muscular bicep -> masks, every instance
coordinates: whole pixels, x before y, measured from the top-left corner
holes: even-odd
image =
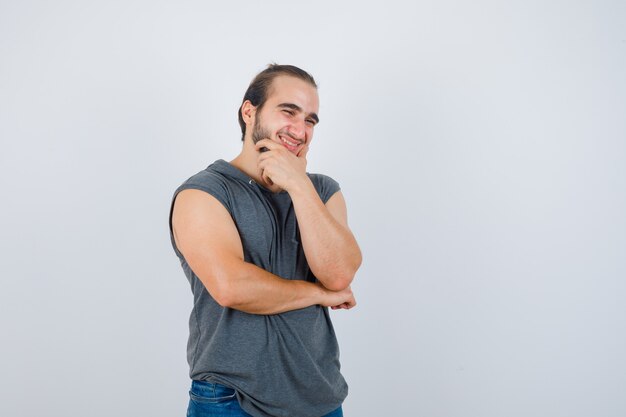
[[[342,191],[338,191],[329,198],[325,204],[328,210],[335,220],[339,222],[344,227],[348,228],[347,215],[347,210],[345,200],[341,192]]]
[[[203,283],[211,295],[217,300],[229,277],[229,273],[236,264],[243,261],[243,250],[241,240],[234,222],[226,208],[214,197],[203,191],[192,189],[180,191],[176,198],[172,216],[172,227],[176,245],[193,271]]]

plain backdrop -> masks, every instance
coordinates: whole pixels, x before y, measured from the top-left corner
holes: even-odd
[[[179,184],[217,159],[232,160],[241,148],[236,112],[251,78],[271,62],[295,64],[311,72],[319,83],[320,119],[309,156],[308,171],[325,173],[340,182],[348,204],[350,224],[363,250],[364,261],[353,286],[359,305],[355,310],[331,312],[341,348],[342,370],[351,388],[344,406],[346,417],[426,416],[431,417],[624,417],[626,408],[626,5],[623,1],[351,1],[347,2],[239,1],[18,1],[0,0],[0,280],[0,416],[183,416],[189,384],[186,358],[187,320],[192,304],[191,291],[169,242],[167,219],[171,195]]]

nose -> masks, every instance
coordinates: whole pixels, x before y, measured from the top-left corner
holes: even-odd
[[[306,140],[306,123],[304,119],[299,119],[299,117],[296,121],[295,119],[290,126],[289,130],[292,135],[297,139],[304,141]]]

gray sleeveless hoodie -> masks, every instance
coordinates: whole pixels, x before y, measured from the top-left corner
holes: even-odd
[[[348,394],[348,387],[340,372],[339,349],[328,309],[319,305],[274,315],[256,315],[220,306],[207,291],[176,246],[171,229],[171,213],[170,209],[170,235],[172,244],[191,287],[194,303],[189,322],[190,335],[188,341],[187,355],[191,379],[216,382],[235,389],[241,406],[247,412],[256,417],[320,417],[338,408]],[[195,189],[205,191],[221,202],[231,215],[238,229],[243,246],[245,260],[283,278],[305,280],[312,282],[316,280],[309,268],[302,248],[298,226],[291,198],[287,192],[273,193],[256,183],[244,173],[224,160],[218,160],[182,184],[174,193],[172,208],[177,194],[184,189]],[[324,204],[340,187],[331,177],[318,174],[308,174]]]

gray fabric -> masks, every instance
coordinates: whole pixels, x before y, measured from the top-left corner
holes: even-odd
[[[189,266],[177,248],[171,230],[171,214],[170,210],[170,233],[172,244],[191,286],[194,302],[189,322],[190,333],[187,352],[191,379],[221,383],[237,390],[237,396],[242,408],[254,417],[320,417],[340,407],[348,392],[348,387],[340,371],[338,345],[328,309],[317,305],[276,315],[255,315],[220,306],[211,296]],[[315,281],[304,255],[291,198],[287,192],[273,193],[251,180],[247,175],[224,160],[219,160],[187,180],[174,193],[172,208],[177,194],[184,189],[197,189],[207,192],[221,202],[231,215],[238,229],[242,241],[245,260],[283,278]],[[340,187],[331,177],[318,174],[308,174],[324,204]]]

